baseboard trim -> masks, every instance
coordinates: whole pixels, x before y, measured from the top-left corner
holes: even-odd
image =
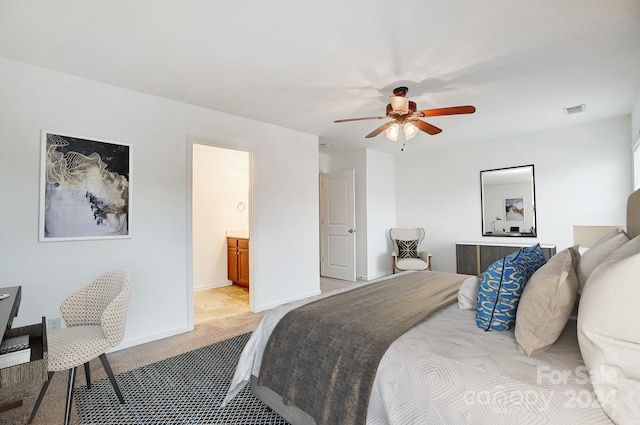
[[[187,326],[181,326],[173,329],[140,338],[130,340],[126,340],[117,346],[107,351],[108,352],[113,352],[143,344],[185,333],[191,331]]]
[[[321,294],[320,290],[315,291],[308,293],[278,301],[278,302],[259,306],[252,312],[256,313],[271,309],[284,304],[297,301],[304,299]]]
[[[214,283],[196,284],[194,284],[193,291],[196,292],[211,289],[223,287],[232,285],[232,283],[230,280],[226,280],[226,281]]]

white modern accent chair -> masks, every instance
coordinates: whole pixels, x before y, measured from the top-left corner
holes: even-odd
[[[393,273],[395,274],[396,270],[432,270],[432,254],[420,250],[420,246],[425,236],[425,230],[422,228],[391,228],[389,232],[392,244]]]
[[[30,424],[34,418],[54,373],[58,371],[69,370],[65,416],[64,424],[69,424],[76,368],[84,363],[87,387],[91,388],[89,361],[99,357],[120,402],[124,404],[124,400],[105,354],[106,350],[119,344],[124,336],[131,280],[130,276],[124,271],[111,271],[103,274],[87,286],[75,292],[61,304],[60,310],[67,327],[52,333],[48,336],[48,379],[44,383],[28,422]]]

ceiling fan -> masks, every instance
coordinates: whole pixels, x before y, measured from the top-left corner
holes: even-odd
[[[390,102],[386,107],[386,116],[381,116],[357,118],[335,120],[334,123],[368,120],[389,118],[392,120],[380,126],[365,136],[365,138],[371,138],[376,136],[384,131],[386,138],[394,142],[398,141],[399,136],[403,136],[405,141],[413,139],[420,130],[434,136],[443,130],[418,118],[448,115],[465,114],[475,113],[476,108],[470,105],[422,110],[417,110],[417,106],[415,102],[409,100],[406,96],[408,88],[403,86],[393,89],[393,96],[390,96]]]

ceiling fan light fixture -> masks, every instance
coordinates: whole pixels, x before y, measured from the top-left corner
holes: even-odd
[[[397,142],[400,131],[400,127],[398,123],[392,123],[385,131],[385,137],[389,140],[393,142]]]
[[[401,96],[390,96],[389,98],[392,109],[394,113],[402,115],[408,114],[409,108],[409,102],[408,98]]]
[[[449,115],[470,114],[475,112],[476,108],[472,105],[448,107],[422,110],[418,110],[416,102],[408,100],[406,96],[408,88],[404,87],[397,87],[393,92],[394,95],[389,97],[389,102],[386,106],[384,116],[376,116],[335,120],[334,123],[369,120],[388,119],[391,120],[379,126],[365,136],[366,139],[375,137],[384,132],[387,139],[391,141],[396,142],[402,139],[403,143],[415,137],[420,130],[430,135],[440,134],[443,130],[419,118]]]
[[[408,121],[404,123],[403,128],[403,132],[404,138],[407,142],[408,141],[414,138],[417,134],[419,130],[417,126],[410,121]]]

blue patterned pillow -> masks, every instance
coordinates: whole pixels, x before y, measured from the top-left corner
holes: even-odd
[[[523,249],[521,253],[527,275],[526,280],[539,268],[546,263],[546,260],[542,249],[538,243],[536,245]]]
[[[516,312],[523,289],[530,276],[541,266],[546,262],[541,247],[537,245],[533,247],[521,249],[493,263],[482,276],[476,312],[476,323],[478,327],[486,331],[505,331],[511,329],[515,324]]]

